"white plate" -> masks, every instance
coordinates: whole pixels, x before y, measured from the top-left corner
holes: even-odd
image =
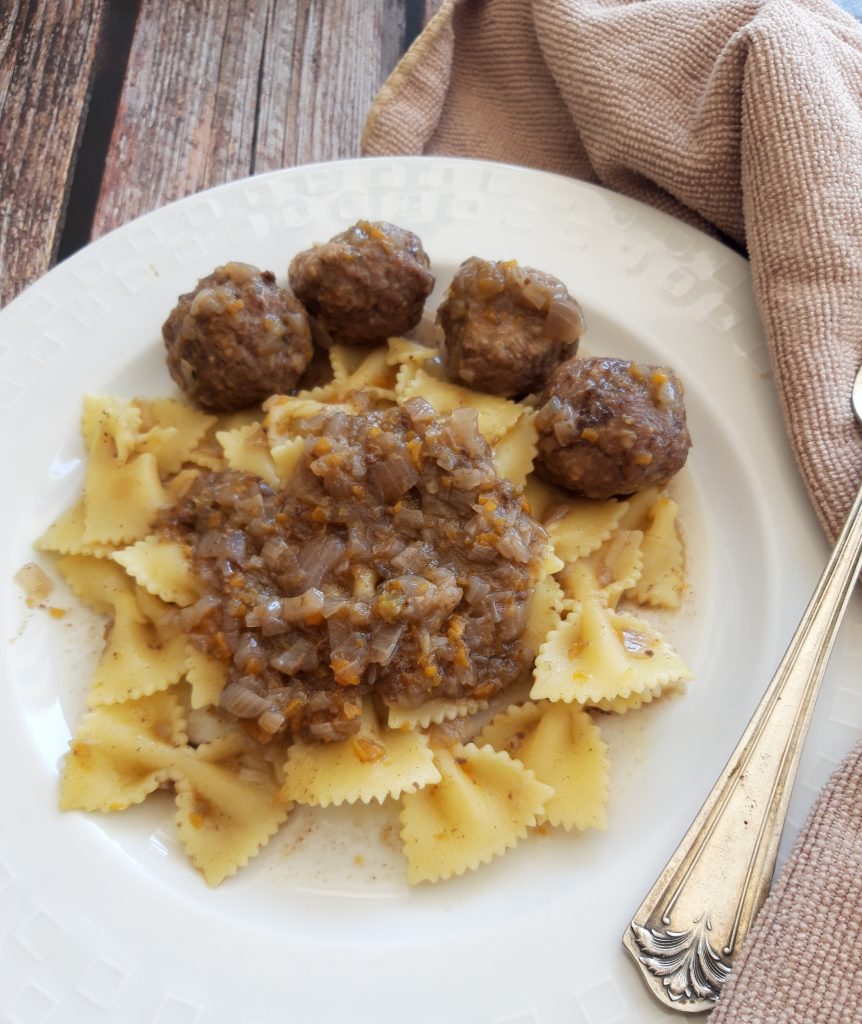
[[[13,1023],[121,1021],[125,1024],[248,1024],[326,1020],[468,1024],[609,1024],[663,1019],[621,949],[622,930],[704,798],[751,713],[813,585],[826,550],[786,445],[744,260],[709,238],[637,203],[561,177],[506,166],[441,159],[385,159],[298,168],[224,186],[157,211],[102,239],[51,272],[0,313],[0,424],[4,445],[2,596],[3,668],[0,707],[0,1017]],[[168,394],[159,328],[177,295],[226,259],[246,260],[284,276],[291,255],[361,217],[392,220],[420,233],[438,275],[432,310],[458,263],[469,255],[517,259],[560,275],[585,306],[590,350],[672,364],[685,380],[694,451],[677,484],[688,535],[693,587],[688,607],[667,626],[698,677],[687,693],[606,725],[614,753],[608,829],[604,834],[535,837],[474,874],[432,887],[405,888],[396,851],[377,842],[380,818],[344,810],[313,816],[301,813],[249,868],[213,892],[188,865],[174,837],[167,794],[123,815],[60,814],[56,809],[58,769],[94,663],[98,627],[81,612],[61,621],[27,609],[10,577],[32,555],[31,542],[74,497],[82,480],[78,420],[83,393]],[[827,772],[862,732],[861,615],[855,602],[825,683],[791,808],[791,833],[797,830]]]

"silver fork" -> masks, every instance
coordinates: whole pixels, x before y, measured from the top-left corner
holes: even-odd
[[[809,604],[765,694],[725,768],[682,841],[633,918],[622,940],[655,997],[668,1007],[687,1014],[712,1009],[734,964],[753,920],[768,893],[791,790],[817,694],[854,583],[862,566],[862,491],[861,487]],[[862,423],[862,366],[851,391],[856,420]]]

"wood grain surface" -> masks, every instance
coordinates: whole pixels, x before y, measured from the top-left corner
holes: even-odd
[[[93,227],[94,237],[140,214],[186,194],[247,175],[290,165],[357,155],[361,125],[371,101],[403,50],[405,18],[402,0],[327,0],[323,2],[287,3],[277,0],[200,0],[194,3],[165,3],[160,0],[143,0]]]
[[[12,299],[25,285],[49,269],[57,250],[74,161],[86,111],[102,17],[103,0],[0,0],[0,305]]]
[[[167,202],[229,180],[290,165],[357,156],[362,125],[373,98],[403,52],[439,8],[440,0],[0,0],[0,305],[5,304],[61,256],[69,255],[93,238]]]

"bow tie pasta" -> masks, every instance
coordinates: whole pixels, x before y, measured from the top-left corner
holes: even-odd
[[[681,658],[634,606],[676,608],[685,592],[684,554],[676,523],[677,507],[664,491],[653,487],[626,500],[580,500],[534,476],[535,410],[529,403],[481,396],[446,380],[433,351],[401,338],[363,353],[333,347],[331,381],[307,393],[269,399],[262,417],[204,415],[179,402],[89,396],[81,423],[89,458],[82,498],[44,534],[37,546],[58,556],[58,568],[80,600],[109,619],[107,642],[62,774],[61,805],[66,810],[119,811],[165,785],[176,789],[178,832],[191,860],[212,885],[231,875],[271,838],[294,806],[399,801],[408,878],[415,883],[457,876],[505,852],[538,825],[574,830],[605,827],[608,780],[607,749],[601,738],[601,713],[626,713],[692,678]],[[317,546],[309,583],[277,529],[255,538],[272,497],[309,487],[308,471],[338,452],[321,426],[337,415],[341,432],[363,417],[388,429],[422,396],[405,464],[380,477],[378,505],[402,531],[395,569],[384,579],[359,558],[349,569],[350,591],[328,587],[319,566],[344,557],[349,545],[359,552],[373,532],[366,519],[345,527],[336,514],[354,497],[346,492],[327,505],[300,506],[312,518],[300,541]],[[432,443],[438,487],[460,469],[433,433],[441,423],[470,441],[468,415],[477,426],[472,441],[487,486],[456,521],[490,569],[484,575],[452,539],[454,572],[422,560],[423,505],[410,498]],[[222,504],[194,506],[194,528],[179,529],[171,513],[205,479],[230,478],[232,500],[258,514],[224,519]],[[510,625],[511,639],[488,648],[488,632],[471,635],[479,611]],[[188,732],[189,715],[203,708],[218,722],[218,738],[198,743]],[[265,562],[279,557],[277,577],[300,595],[266,599]],[[226,628],[229,602],[244,603],[244,642]],[[338,626],[345,606],[365,642],[361,651]],[[424,508],[445,524],[446,509],[423,494]],[[289,694],[276,693],[267,673],[281,681],[301,680]],[[200,572],[206,547],[222,575]],[[328,550],[318,538],[337,534],[345,540]],[[494,571],[516,588],[506,599]],[[410,685],[393,684],[392,660]]]
[[[62,809],[113,813],[143,801],[156,789],[173,789],[180,843],[210,885],[218,885],[254,857],[298,806],[398,803],[407,880],[413,884],[456,877],[504,853],[539,827],[575,832],[606,827],[608,749],[600,734],[604,714],[627,714],[688,682],[693,674],[649,616],[652,609],[678,609],[686,593],[686,562],[676,503],[664,487],[689,450],[681,386],[672,370],[613,359],[574,358],[586,325],[580,307],[559,279],[513,261],[466,260],[438,312],[441,352],[399,335],[416,327],[435,280],[418,237],[387,222],[362,222],[295,257],[289,272],[293,296],[254,266],[229,262],[182,296],[163,327],[170,374],[200,409],[176,400],[89,395],[80,424],[87,456],[82,495],[38,540],[81,603],[106,619],[105,644],[61,776]]]

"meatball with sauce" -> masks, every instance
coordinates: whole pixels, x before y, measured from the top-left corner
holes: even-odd
[[[435,286],[429,259],[418,237],[409,231],[385,222],[360,221],[340,234],[295,256],[290,265],[289,278],[291,288],[312,316],[325,339],[340,344],[365,344],[384,343],[388,337],[403,334],[417,325],[421,319],[425,300]]]
[[[515,397],[541,390],[550,374],[559,363],[575,355],[585,324],[579,304],[570,296],[564,284],[549,274],[519,265],[514,260],[494,262],[472,257],[461,264],[438,311],[437,322],[445,334],[444,361],[451,376],[472,387],[505,397]]]
[[[274,274],[243,263],[230,262],[199,281],[194,291],[182,295],[162,328],[170,374],[189,399],[208,411],[231,411],[250,406],[276,393],[288,392],[295,387],[313,355],[309,318],[298,301],[276,284]]]
[[[650,485],[664,485],[684,464],[691,444],[683,401],[684,387],[672,369],[609,358],[575,359],[562,363],[548,381],[535,422],[538,432],[537,472],[546,479],[584,497],[599,499],[628,495]]]

